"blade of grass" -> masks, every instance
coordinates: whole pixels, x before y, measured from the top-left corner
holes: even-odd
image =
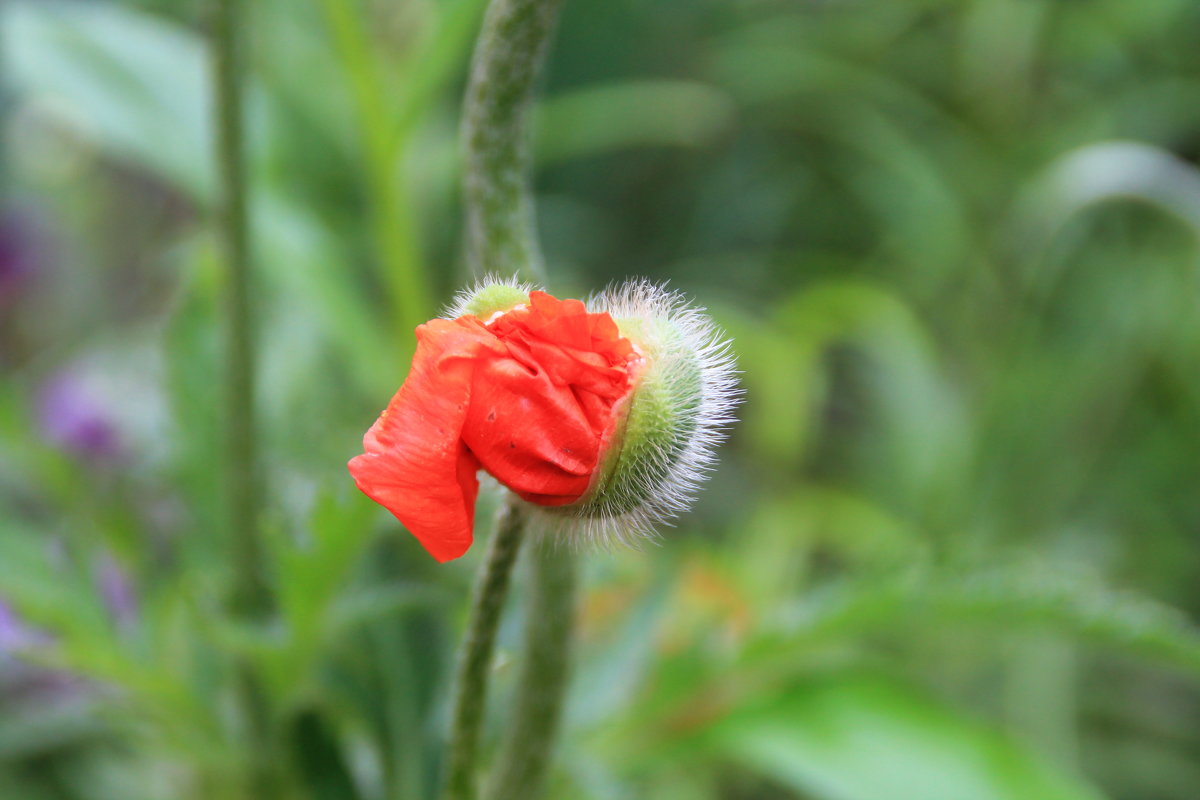
[[[360,15],[349,0],[321,0],[327,21],[349,82],[356,112],[376,250],[383,283],[387,290],[396,334],[393,338],[403,367],[411,354],[411,331],[427,317],[432,305],[427,277],[422,267],[410,201],[399,175],[402,147],[404,140],[389,109],[376,52],[363,26]]]

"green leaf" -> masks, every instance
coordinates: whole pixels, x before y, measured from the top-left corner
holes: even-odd
[[[535,125],[537,143],[534,149],[540,163],[549,163],[637,146],[700,147],[712,141],[732,124],[735,110],[731,99],[719,89],[691,81],[643,80],[589,87],[546,100],[538,107]]]
[[[107,151],[149,166],[198,198],[208,197],[212,192],[211,124],[207,110],[207,62],[201,41],[194,34],[114,4],[23,2],[11,4],[0,22],[0,35],[11,66],[9,78],[17,91],[42,100]]]
[[[291,726],[290,738],[296,772],[303,777],[308,796],[316,800],[348,800],[359,796],[345,757],[333,732],[325,719],[316,710],[305,710],[297,715]]]
[[[34,702],[22,705],[5,702],[0,708],[0,764],[47,758],[98,743],[113,735],[112,731],[88,701],[59,702]]]
[[[1003,736],[896,685],[874,678],[844,678],[819,682],[794,688],[730,715],[710,730],[711,742],[722,755],[808,795],[823,800],[1049,800],[1096,800],[1102,796],[1083,782],[1053,768],[1031,752]]]

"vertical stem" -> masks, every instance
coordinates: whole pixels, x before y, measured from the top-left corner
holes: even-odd
[[[512,716],[486,796],[487,800],[537,800],[544,795],[546,778],[560,721],[564,695],[569,676],[570,644],[576,605],[576,569],[574,552],[545,543],[528,549],[530,587],[527,595],[523,662],[518,682]]]
[[[464,106],[462,138],[465,149],[464,197],[466,209],[467,254],[471,269],[478,277],[488,273],[507,275],[517,273],[529,279],[539,279],[544,271],[535,233],[535,218],[531,187],[528,118],[539,73],[562,0],[491,0],[474,55]]]
[[[259,611],[265,606],[266,594],[263,580],[261,545],[258,534],[258,499],[260,495],[254,410],[254,347],[251,320],[251,269],[248,237],[243,123],[242,60],[242,0],[216,0],[214,35],[214,79],[217,120],[217,162],[219,170],[220,238],[227,269],[225,278],[226,356],[226,413],[227,439],[225,472],[230,530],[232,536],[236,574],[235,603],[243,611]]]
[[[225,276],[227,441],[225,470],[232,555],[235,572],[234,611],[253,619],[267,611],[269,600],[263,573],[263,558],[258,526],[260,492],[254,407],[255,367],[252,323],[251,268],[247,215],[242,86],[245,19],[241,0],[216,0],[213,35],[214,104],[217,117],[216,159],[219,171],[220,240],[228,271]],[[243,658],[233,664],[235,687],[246,724],[248,772],[244,795],[255,800],[269,800],[277,795],[270,732],[270,715],[256,672]]]
[[[470,80],[465,99],[462,136],[465,150],[464,194],[468,259],[477,277],[489,272],[535,279],[542,273],[542,260],[537,243],[530,175],[528,119],[536,82],[562,0],[490,0],[474,55]],[[562,552],[553,557],[536,554],[532,570],[531,609],[525,642],[525,667],[504,752],[517,760],[512,773],[501,772],[495,785],[508,793],[513,782],[527,779],[542,784],[557,726],[566,679],[567,647],[573,602],[573,570],[570,553]],[[488,669],[498,619],[525,522],[514,499],[500,521],[475,595],[460,667],[444,800],[475,800],[479,731],[486,704]],[[561,613],[543,614],[542,607],[561,608]],[[511,794],[524,800],[535,798],[535,793]]]
[[[475,586],[467,629],[459,658],[451,733],[443,795],[444,800],[473,800],[476,796],[476,764],[481,724],[486,707],[489,673],[497,627],[507,593],[513,566],[523,538],[524,515],[514,501],[506,504],[499,516],[486,559]]]

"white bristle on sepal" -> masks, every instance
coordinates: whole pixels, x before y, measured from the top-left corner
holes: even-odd
[[[741,397],[731,345],[702,308],[689,305],[682,294],[643,279],[608,288],[587,300],[591,312],[607,312],[620,324],[643,324],[645,329],[669,330],[675,345],[657,354],[662,363],[648,365],[647,374],[660,369],[660,375],[674,375],[679,371],[670,369],[672,359],[687,360],[700,394],[697,399],[695,387],[686,390],[696,406],[686,412],[691,428],[681,446],[678,441],[647,455],[651,468],[640,465],[631,476],[639,502],[618,512],[585,499],[578,504],[551,508],[532,506],[532,520],[546,539],[576,545],[610,547],[616,543],[632,546],[658,538],[659,530],[691,507],[700,485],[715,465],[715,452],[735,418],[734,411]],[[667,394],[683,397],[685,388],[668,384]]]
[[[520,280],[517,276],[504,277],[492,274],[488,274],[474,282],[471,286],[457,292],[445,309],[442,315],[443,319],[456,319],[470,313],[470,306],[483,292],[500,287],[506,287],[517,291],[527,296],[530,292],[541,289],[540,286]]]

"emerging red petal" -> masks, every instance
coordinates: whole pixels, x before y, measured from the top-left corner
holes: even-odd
[[[366,453],[351,460],[349,468],[361,490],[390,510],[442,562],[462,555],[472,542],[473,511],[478,486],[475,474],[480,465],[526,501],[549,506],[573,503],[587,493],[606,443],[614,428],[617,403],[629,393],[632,381],[629,366],[636,353],[608,314],[592,314],[577,300],[561,301],[543,292],[531,292],[529,306],[519,306],[484,325],[472,315],[452,321],[435,320],[418,328],[418,346],[409,377],[363,440]]]
[[[524,499],[542,505],[564,505],[577,501],[587,492],[599,460],[601,444],[612,423],[612,406],[629,391],[628,361],[634,350],[607,314],[589,314],[579,300],[559,300],[541,291],[530,293],[530,304],[497,317],[488,327],[506,346],[509,358],[491,359],[476,372],[473,399],[462,437],[486,470]]]
[[[435,558],[442,562],[461,556],[471,545],[476,492],[478,462],[460,438],[467,413],[475,365],[484,354],[499,350],[495,337],[471,317],[454,321],[434,320],[417,328],[418,346],[408,378],[364,438],[364,454],[351,459],[348,467],[360,490],[392,512]]]
[[[505,485],[522,496],[537,495],[549,498],[544,504],[559,505],[572,502],[586,492],[598,455],[598,440],[573,393],[568,388],[555,386],[545,369],[531,370],[512,358],[490,360],[478,366],[475,376],[473,399],[463,431],[463,440],[480,461],[483,467]]]

